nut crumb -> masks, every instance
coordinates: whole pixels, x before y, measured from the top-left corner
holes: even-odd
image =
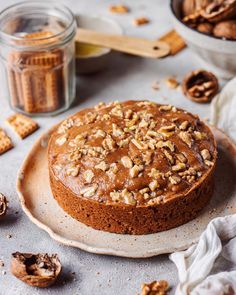
[[[120,4],[118,5],[112,5],[109,7],[109,11],[112,13],[125,14],[129,12],[129,8],[125,5]]]
[[[92,170],[86,170],[84,173],[84,178],[86,182],[87,183],[91,183],[94,176],[94,172],[93,174]]]
[[[150,20],[146,17],[140,17],[138,18],[137,18],[133,20],[133,24],[136,26],[140,26],[150,23]]]
[[[152,89],[155,90],[159,90],[160,89],[160,85],[159,85],[158,81],[154,81],[152,85]]]
[[[165,82],[167,86],[171,89],[176,89],[179,85],[179,83],[175,77],[169,77],[167,78],[166,78]]]

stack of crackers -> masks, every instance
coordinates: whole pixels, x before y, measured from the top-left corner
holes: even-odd
[[[14,107],[22,110],[28,113],[45,113],[57,110],[63,102],[64,98],[63,54],[64,56],[63,50],[59,49],[54,49],[50,51],[11,51],[8,57],[8,76],[11,99],[11,102]],[[38,45],[39,47],[46,42],[43,38],[47,38],[53,36],[53,33],[45,31],[25,35],[24,37],[27,41],[20,41],[20,45],[33,46]]]

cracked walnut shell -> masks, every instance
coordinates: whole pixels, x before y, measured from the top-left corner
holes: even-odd
[[[17,252],[12,254],[11,263],[11,271],[13,275],[25,283],[31,286],[39,287],[43,288],[48,287],[54,283],[59,275],[61,271],[61,264],[57,255],[58,254],[54,254],[50,256],[47,254],[39,254],[23,253]]]
[[[2,194],[0,192],[0,220],[1,218],[1,217],[5,216],[7,209],[7,201],[6,197]]]
[[[213,97],[217,94],[219,87],[217,78],[210,72],[203,70],[197,70],[190,72],[184,79],[182,83],[182,88],[183,92],[186,96],[188,98],[193,101],[201,103],[206,103],[211,101]]]

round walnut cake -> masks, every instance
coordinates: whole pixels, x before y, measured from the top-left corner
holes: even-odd
[[[81,222],[96,229],[117,233],[128,234],[146,234],[167,230],[185,223],[194,218],[207,204],[213,193],[213,176],[217,156],[216,145],[213,135],[208,127],[196,116],[170,105],[160,105],[147,101],[129,101],[125,102],[114,102],[107,105],[101,103],[94,108],[82,110],[60,124],[51,137],[48,151],[50,182],[53,195],[59,204],[67,213]]]

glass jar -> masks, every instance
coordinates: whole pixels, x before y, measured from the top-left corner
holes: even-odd
[[[9,7],[0,13],[0,55],[4,70],[6,92],[9,98],[11,107],[15,110],[30,115],[53,115],[68,109],[72,102],[75,96],[75,66],[74,49],[75,47],[74,38],[77,26],[74,16],[70,10],[64,6],[52,1],[28,1],[16,4]]]

